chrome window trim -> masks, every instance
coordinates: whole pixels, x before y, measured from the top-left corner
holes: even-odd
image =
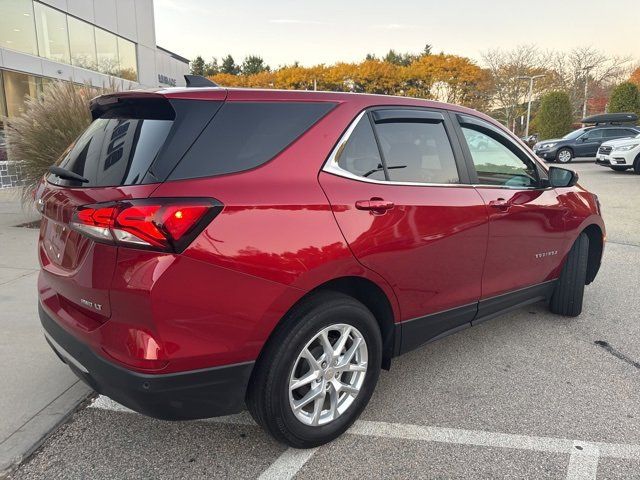
[[[337,156],[349,139],[356,127],[363,117],[367,115],[367,110],[364,110],[353,120],[345,132],[341,137],[331,152],[328,158],[323,166],[322,171],[342,177],[358,181],[369,183],[386,185],[421,186],[456,187],[473,187],[473,185],[461,183],[449,183],[445,184],[439,183],[407,182],[380,180],[372,179],[356,175],[342,168],[338,165]]]
[[[322,171],[327,173],[357,181],[368,183],[383,185],[430,187],[469,188],[490,188],[512,190],[549,190],[553,187],[517,187],[485,184],[451,183],[444,184],[440,183],[406,182],[379,180],[362,177],[343,169],[339,166],[336,158],[338,153],[344,146],[347,142],[358,124],[363,117],[367,115],[367,109],[365,109],[352,121],[347,129],[340,138],[322,167]],[[511,142],[516,145],[522,150],[515,142]]]

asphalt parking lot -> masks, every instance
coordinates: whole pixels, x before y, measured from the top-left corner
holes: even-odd
[[[595,282],[586,289],[583,315],[571,320],[553,315],[542,304],[527,307],[428,345],[394,361],[390,372],[383,372],[371,403],[350,432],[331,444],[312,450],[290,450],[265,435],[246,414],[205,421],[172,423],[145,418],[101,397],[79,411],[10,477],[16,479],[95,478],[357,478],[501,478],[640,479],[640,297],[637,293],[640,281],[640,177],[630,172],[617,173],[589,162],[571,164],[580,174],[582,184],[599,195],[609,235],[602,268]]]

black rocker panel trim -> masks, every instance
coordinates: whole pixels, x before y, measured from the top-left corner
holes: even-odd
[[[428,342],[432,342],[464,329],[526,305],[543,300],[549,300],[557,280],[554,280],[510,292],[471,304],[409,320],[396,325],[394,355],[400,355],[408,352]]]

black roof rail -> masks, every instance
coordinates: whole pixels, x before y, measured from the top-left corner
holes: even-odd
[[[186,88],[210,87],[220,87],[216,83],[202,76],[198,75],[184,75],[186,83]]]

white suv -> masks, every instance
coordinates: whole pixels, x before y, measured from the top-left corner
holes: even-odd
[[[596,163],[600,165],[608,167],[616,171],[623,171],[633,167],[636,174],[640,174],[640,134],[634,137],[612,140],[602,143],[598,150],[596,158]]]

